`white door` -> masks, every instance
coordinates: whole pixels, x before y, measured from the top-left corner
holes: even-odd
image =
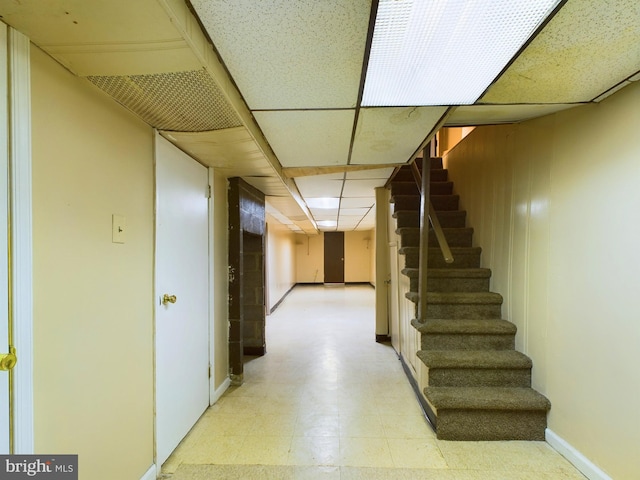
[[[161,466],[209,405],[209,317],[208,194],[208,170],[180,151],[160,136],[156,134],[156,186],[157,206],[156,229],[156,427],[157,465]],[[165,294],[170,298],[163,304],[162,299]]]
[[[8,124],[8,111],[7,100],[8,96],[7,73],[7,29],[5,24],[0,22],[0,353],[8,353],[8,257],[8,233],[7,229],[8,211],[8,150],[7,141],[9,137]],[[9,373],[5,371],[0,371],[0,454],[9,453],[9,389],[8,385]]]

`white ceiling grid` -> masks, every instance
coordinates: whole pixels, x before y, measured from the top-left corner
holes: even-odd
[[[393,171],[389,166],[405,164],[438,127],[519,122],[602,99],[640,77],[640,2],[636,0],[568,0],[474,105],[456,106],[452,104],[361,107],[359,103],[373,0],[191,0],[191,10],[185,0],[112,0],[105,2],[78,0],[0,0],[3,21],[27,35],[33,42],[77,75],[87,77],[155,128],[164,128],[164,136],[202,163],[213,167],[223,176],[240,176],[267,194],[272,218],[289,218],[288,227],[297,232],[316,233],[316,219],[334,222],[322,230],[374,228],[376,187],[384,185]],[[420,0],[378,0],[378,11],[403,6],[406,15],[425,3]],[[202,101],[208,108],[228,112],[220,122],[201,110]],[[335,201],[331,209],[308,208],[327,196]],[[464,80],[470,72],[455,69],[445,80]],[[138,90],[139,100],[129,105],[126,90]],[[446,54],[455,60],[461,49],[449,44]],[[477,44],[478,51],[491,52],[494,45]],[[405,60],[398,68],[409,68],[414,60]],[[416,37],[424,42],[433,32]],[[487,2],[476,1],[483,12]],[[446,4],[432,1],[428,8]],[[186,79],[191,89],[179,87]],[[354,170],[360,166],[373,166],[367,170]],[[528,9],[528,1],[516,0]]]

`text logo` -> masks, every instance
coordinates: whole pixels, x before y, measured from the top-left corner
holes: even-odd
[[[78,455],[0,455],[0,480],[38,479],[45,480],[78,480]]]

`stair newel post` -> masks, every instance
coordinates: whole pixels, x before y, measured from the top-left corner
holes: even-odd
[[[427,304],[427,270],[428,262],[429,218],[430,191],[431,166],[429,149],[428,147],[423,150],[421,183],[420,215],[419,275],[418,282],[419,301],[417,307],[417,318],[419,322],[425,322],[426,318]]]

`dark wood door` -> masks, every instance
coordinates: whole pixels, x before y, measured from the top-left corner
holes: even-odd
[[[324,283],[344,283],[344,232],[324,232]]]

